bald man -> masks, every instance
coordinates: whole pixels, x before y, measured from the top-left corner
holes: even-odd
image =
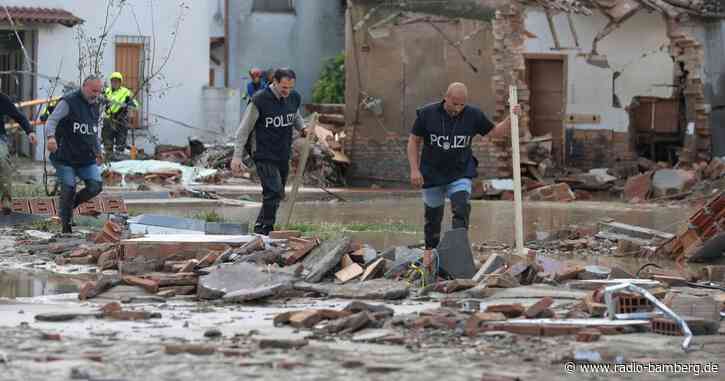
[[[472,140],[476,135],[502,137],[510,133],[510,118],[508,117],[497,125],[493,124],[479,108],[466,104],[468,92],[466,86],[461,83],[451,83],[442,101],[427,105],[417,110],[417,116],[408,141],[407,152],[410,168],[411,184],[417,188],[421,187],[425,210],[425,224],[424,229],[426,254],[425,261],[429,266],[430,251],[438,246],[446,196],[451,200],[452,220],[452,228],[468,228],[471,207],[469,202],[472,186],[472,179],[476,177],[478,161],[473,155],[471,147]],[[517,114],[520,109],[517,104],[513,109]],[[423,151],[419,158],[421,146]]]

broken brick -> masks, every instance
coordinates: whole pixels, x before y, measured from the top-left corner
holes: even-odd
[[[504,321],[507,319],[505,315],[501,313],[475,313],[466,321],[464,329],[465,334],[470,337],[475,336],[480,332],[481,323],[489,322],[494,321]]]
[[[186,273],[193,272],[194,268],[199,264],[199,261],[195,260],[191,260],[187,261],[184,265],[179,268],[177,272],[182,273]]]
[[[647,173],[629,178],[626,183],[624,189],[624,196],[625,200],[635,203],[636,202],[642,202],[646,200],[651,192],[652,182],[652,172],[647,172]]]
[[[298,262],[307,255],[315,248],[320,244],[319,240],[317,239],[306,240],[306,239],[290,237],[288,243],[292,251],[285,260],[286,265],[291,265]]]
[[[101,231],[97,235],[95,239],[95,243],[115,243],[120,242],[123,230],[122,226],[108,219],[104,225]]]
[[[42,340],[53,341],[61,341],[62,339],[60,334],[56,333],[43,333],[41,334],[41,338]]]
[[[31,214],[30,203],[28,199],[14,199],[11,203],[11,210],[16,213]]]
[[[101,197],[102,209],[102,213],[113,214],[127,214],[128,212],[127,207],[123,199],[119,197]]]
[[[311,328],[324,320],[332,320],[348,316],[352,314],[350,311],[338,311],[326,309],[320,309],[318,310],[306,310],[293,313],[288,316],[288,321],[290,325],[296,328]],[[279,324],[285,324],[282,319]],[[276,318],[274,322],[278,322]]]
[[[527,318],[531,319],[539,317],[542,313],[548,309],[555,301],[550,297],[545,297],[540,300],[526,310],[524,314]]]
[[[220,253],[216,252],[211,252],[206,255],[198,262],[197,267],[202,268],[208,267],[214,264],[218,257],[219,257]]]
[[[194,355],[210,355],[216,352],[216,348],[208,346],[201,345],[185,344],[176,345],[172,344],[166,344],[164,351],[165,353],[171,355],[186,353]]]
[[[260,349],[266,349],[270,348],[279,349],[297,349],[305,346],[309,344],[308,340],[302,339],[263,339],[259,341],[259,345]]]
[[[572,325],[556,324],[542,324],[541,327],[542,330],[541,333],[542,336],[552,336],[573,335],[577,333],[581,328],[577,326]]]
[[[78,215],[92,216],[96,216],[102,213],[102,205],[100,199],[94,198],[78,206],[75,210]]]
[[[576,198],[569,185],[565,183],[559,183],[535,189],[526,193],[526,199],[532,201],[564,202],[568,202],[576,200]]]
[[[198,282],[198,276],[194,273],[180,273],[172,274],[157,273],[148,276],[158,283],[159,287],[176,286],[196,286]]]
[[[113,269],[117,268],[118,262],[117,253],[116,249],[112,249],[105,252],[100,255],[97,261],[97,266],[101,271],[106,270]]]
[[[504,314],[508,318],[515,318],[520,316],[524,314],[525,308],[520,304],[501,304],[499,305],[491,305],[486,308],[485,312],[490,313],[498,312]]]
[[[109,288],[112,287],[113,283],[114,282],[102,279],[96,282],[90,281],[82,284],[79,290],[78,296],[79,300],[85,300],[90,299],[95,297]]]
[[[29,200],[31,213],[38,215],[54,216],[57,214],[55,204],[55,200],[51,198],[35,198]]]
[[[556,274],[556,280],[560,282],[577,279],[580,274],[586,271],[584,267],[580,266],[572,266],[574,267],[569,267]]]
[[[122,309],[121,304],[117,302],[112,302],[106,304],[100,309],[103,315],[107,315],[112,313],[121,311]]]
[[[104,317],[111,319],[117,320],[128,321],[132,321],[147,320],[155,318],[161,318],[161,313],[154,313],[143,311],[132,311],[122,310],[120,311],[114,311],[104,315]]]
[[[292,237],[298,238],[301,237],[301,232],[296,230],[282,230],[280,231],[273,231],[269,233],[269,238],[272,239],[288,239]]]
[[[604,316],[605,311],[606,313],[607,308],[606,304],[596,302],[595,299],[594,293],[589,293],[584,300],[584,304],[587,311],[591,317],[600,317]]]
[[[526,335],[541,336],[542,334],[542,329],[540,325],[526,325],[520,324],[498,323],[493,324],[488,324],[481,328],[485,331],[504,331],[516,334]]]
[[[159,286],[159,282],[155,280],[151,279],[143,278],[135,276],[123,276],[122,278],[123,282],[129,285],[139,286],[143,288],[147,291],[154,294],[158,292]]]
[[[456,328],[458,324],[458,320],[447,316],[439,315],[434,315],[432,316],[425,316],[418,319],[413,323],[413,327],[420,329],[430,328],[439,329],[446,329],[451,330]]]
[[[95,263],[95,259],[91,256],[75,257],[69,257],[57,256],[55,259],[55,263],[60,266],[67,265],[89,265]]]
[[[600,330],[594,329],[580,329],[576,334],[576,342],[594,342],[599,340],[602,334]]]

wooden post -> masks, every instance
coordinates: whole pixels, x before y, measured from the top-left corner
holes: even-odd
[[[510,108],[510,116],[512,144],[513,168],[514,180],[513,178],[515,211],[515,238],[516,242],[515,253],[519,255],[525,255],[523,235],[522,189],[521,180],[519,129],[519,120],[518,115],[513,112],[513,107],[518,104],[517,86],[510,86],[510,94],[509,98]]]
[[[297,169],[293,182],[291,193],[290,192],[286,214],[284,220],[284,225],[289,226],[293,212],[296,199],[300,184],[302,181],[312,142],[313,136],[315,134],[314,130],[319,117],[319,113],[314,113],[311,119],[311,127],[308,132],[303,144]]]

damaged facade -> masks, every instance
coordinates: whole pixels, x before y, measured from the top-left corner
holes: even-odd
[[[190,136],[216,136],[214,131],[208,131],[204,118],[202,96],[203,87],[208,83],[209,69],[209,24],[207,2],[186,3],[181,17],[180,1],[166,2],[125,1],[108,8],[113,15],[120,9],[119,15],[108,31],[105,48],[101,52],[99,72],[106,76],[115,71],[122,72],[125,78],[124,85],[136,93],[140,84],[160,69],[165,57],[169,56],[168,62],[161,70],[162,78],[157,76],[150,84],[148,91],[141,91],[138,97],[141,106],[133,122],[139,128],[136,134],[139,146],[149,151],[156,140],[169,144],[185,143]],[[79,80],[79,33],[82,29],[88,37],[96,37],[103,31],[107,6],[90,6],[84,1],[23,0],[7,2],[8,13],[19,32],[29,56],[25,58],[20,46],[11,46],[6,52],[8,66],[0,66],[0,71],[13,71],[29,69],[34,75],[8,74],[2,75],[3,90],[17,100],[46,99],[54,89],[53,96],[60,96],[65,90],[63,84],[72,83],[76,86]],[[4,33],[9,33],[8,44],[15,41],[13,27],[2,9],[0,20]],[[36,158],[42,158],[42,145],[37,145]],[[60,77],[62,84],[53,85],[55,77]],[[19,90],[12,89],[17,84],[21,85]],[[181,21],[176,32],[176,20]],[[38,128],[38,134],[42,137],[42,128]],[[39,114],[33,111],[32,120]],[[28,65],[27,58],[33,63]]]
[[[713,129],[711,110],[719,87],[713,84],[720,69],[715,64],[723,49],[716,26],[722,13],[717,2],[609,1],[490,2],[496,10],[493,20],[450,18],[376,7],[375,1],[353,1],[347,16],[347,147],[353,166],[351,177],[356,180],[406,182],[409,171],[404,147],[418,106],[439,100],[448,82],[463,81],[472,90],[468,101],[499,121],[507,114],[508,86],[516,84],[525,116],[521,118],[523,169],[530,177],[541,178],[558,168],[573,167],[584,169],[611,167],[618,163],[635,161],[637,157],[688,164],[711,159]],[[511,177],[510,141],[493,141],[488,138],[476,140],[473,148],[480,162],[479,175],[486,178]],[[379,99],[383,108],[370,107]]]

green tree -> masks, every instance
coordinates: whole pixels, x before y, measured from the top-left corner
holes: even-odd
[[[345,93],[345,56],[342,52],[334,57],[324,60],[324,64],[321,73],[320,78],[315,84],[313,90],[313,103],[344,103]]]

